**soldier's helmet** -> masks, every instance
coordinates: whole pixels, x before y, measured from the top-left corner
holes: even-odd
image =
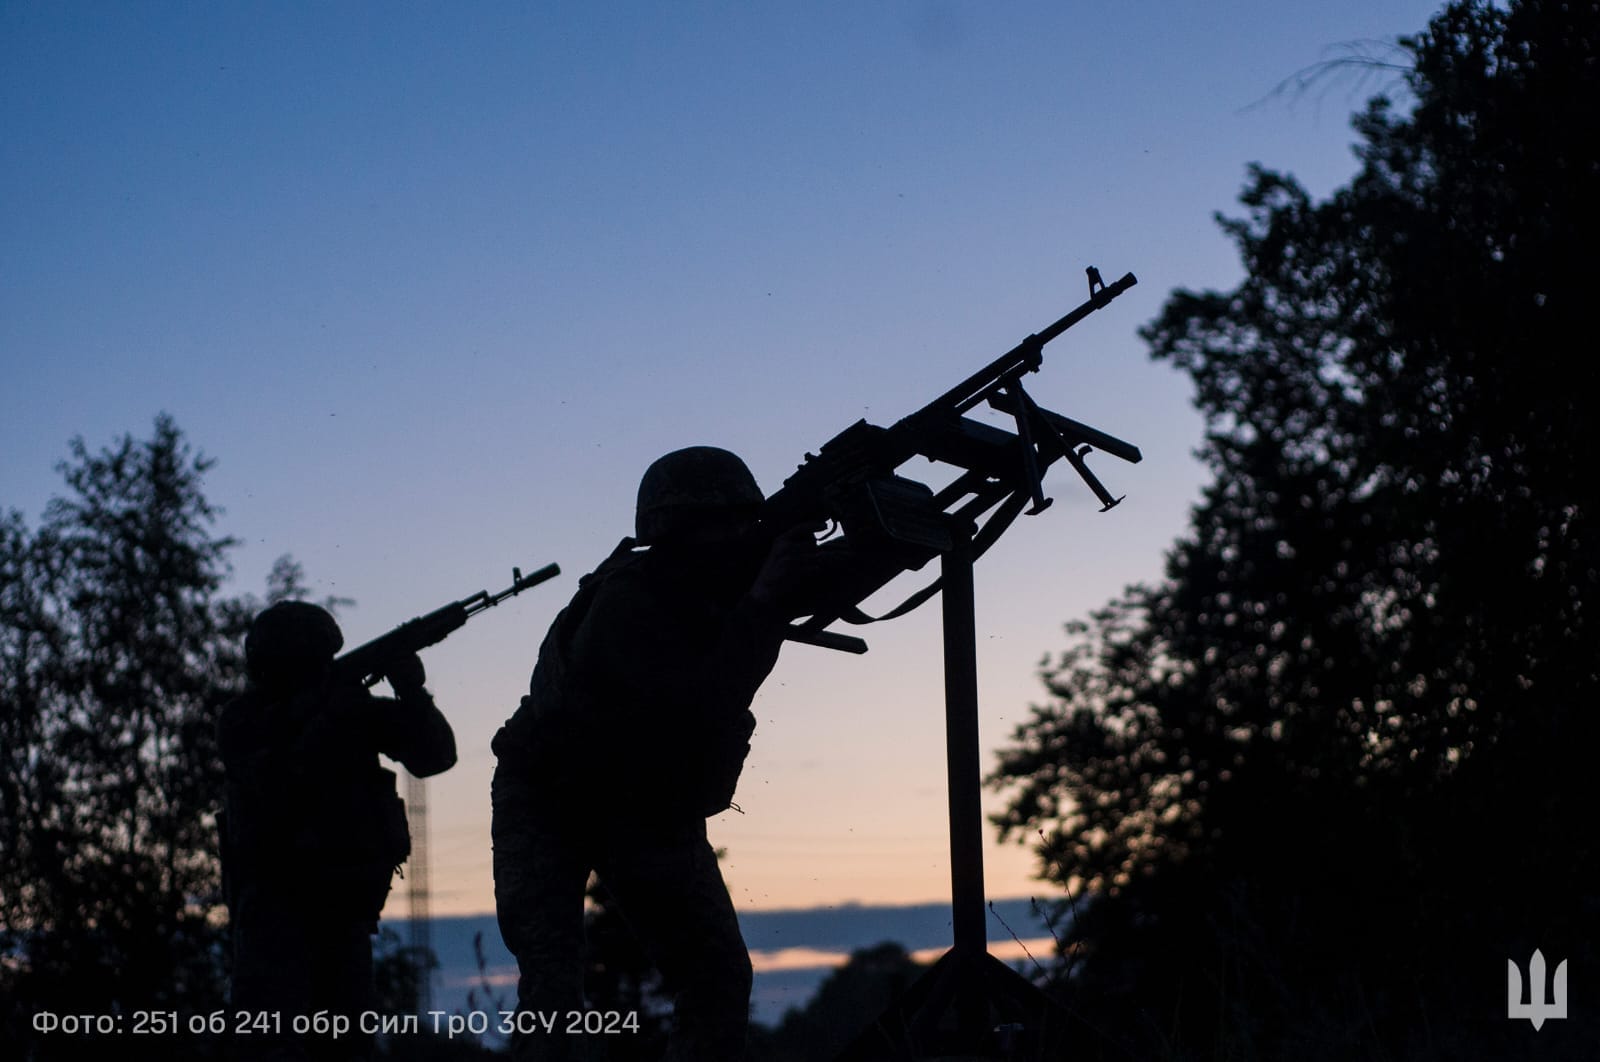
[[[308,602],[284,601],[275,604],[258,614],[252,622],[245,639],[246,668],[250,679],[258,684],[275,685],[291,684],[319,673],[343,645],[343,636],[334,618],[327,610]]]
[[[668,453],[650,465],[641,480],[636,507],[636,539],[644,545],[668,539],[710,515],[755,513],[764,497],[746,464],[733,453],[716,447],[695,446]]]

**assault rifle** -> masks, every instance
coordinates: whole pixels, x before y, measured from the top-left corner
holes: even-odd
[[[789,640],[857,653],[867,651],[863,640],[824,629],[837,620],[857,624],[902,616],[939,590],[937,581],[882,617],[867,617],[858,603],[906,570],[915,570],[952,546],[954,533],[970,534],[974,559],[990,546],[1027,504],[1030,516],[1044,511],[1053,501],[1043,495],[1043,472],[1058,458],[1067,461],[1107,510],[1119,503],[1086,464],[1085,458],[1095,448],[1134,464],[1143,459],[1138,447],[1072,419],[1039,407],[1023,389],[1021,377],[1041,368],[1043,346],[1138,282],[1131,272],[1107,286],[1091,268],[1089,299],[920,409],[885,429],[860,420],[805,457],[798,469],[763,504],[759,519],[774,534],[801,523],[830,523],[844,534],[824,542],[821,548],[851,553],[850,574],[817,594],[814,613],[789,628]],[[917,455],[958,467],[961,473],[937,493],[922,483],[895,474],[899,466]],[[1014,433],[964,415],[984,403],[1014,418]],[[993,509],[980,529],[975,522]]]
[[[336,677],[347,680],[355,679],[370,687],[384,677],[386,668],[397,659],[438,643],[465,624],[470,617],[559,574],[559,565],[551,563],[524,577],[519,568],[513,568],[513,582],[509,587],[493,595],[482,591],[408,621],[337,658],[332,665]]]

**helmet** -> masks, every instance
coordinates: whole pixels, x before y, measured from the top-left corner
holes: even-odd
[[[246,671],[251,680],[257,683],[278,684],[291,683],[318,672],[343,645],[343,636],[333,616],[326,610],[316,605],[300,601],[281,601],[260,612],[252,622],[245,639]]]
[[[752,474],[741,459],[729,451],[714,447],[695,446],[668,453],[651,464],[641,480],[636,507],[636,538],[641,543],[648,544],[670,537],[706,513],[748,510],[752,515],[764,498]]]

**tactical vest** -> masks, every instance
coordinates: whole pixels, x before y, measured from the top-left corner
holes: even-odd
[[[267,746],[254,749],[249,762],[228,777],[227,814],[218,818],[228,896],[244,888],[263,888],[310,903],[337,917],[376,923],[396,870],[411,854],[405,805],[398,793],[396,775],[378,764],[376,750],[341,766],[336,772],[295,777],[281,766],[300,735],[280,732]]]
[[[569,663],[573,640],[601,588],[620,574],[637,570],[648,555],[634,552],[635,540],[626,537],[601,565],[580,580],[578,591],[553,623],[540,647],[528,694],[491,743],[502,765],[518,772],[543,795],[548,806],[561,813],[600,816],[650,814],[650,794],[629,792],[627,758],[616,755],[623,748],[638,756],[640,751],[598,722],[601,705],[587,703],[571,681]],[[748,709],[732,725],[707,735],[691,761],[651,765],[674,778],[673,793],[662,795],[687,801],[699,815],[710,817],[730,807],[756,721]]]

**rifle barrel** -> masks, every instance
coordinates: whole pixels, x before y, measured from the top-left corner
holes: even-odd
[[[438,643],[465,624],[469,618],[509,597],[558,575],[561,569],[553,562],[524,577],[516,568],[512,585],[495,595],[481,591],[406,622],[337,658],[333,665],[338,673],[361,679],[371,686],[380,676],[383,665],[390,656],[417,651]]]
[[[520,570],[514,569],[515,577],[513,583],[504,590],[490,596],[485,590],[461,603],[466,606],[469,615],[475,614],[483,609],[494,606],[503,600],[550,579],[560,574],[559,564],[551,563],[525,576],[520,575]]]

